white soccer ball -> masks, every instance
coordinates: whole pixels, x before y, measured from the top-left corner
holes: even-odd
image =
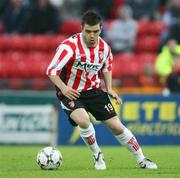
[[[52,170],[56,169],[61,166],[62,162],[62,156],[60,152],[60,151],[53,147],[46,147],[42,149],[38,152],[37,157],[37,162],[40,168],[46,170]]]

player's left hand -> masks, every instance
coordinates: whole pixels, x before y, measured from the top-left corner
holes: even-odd
[[[114,99],[115,99],[117,104],[121,105],[122,104],[122,100],[115,91],[111,90],[107,91],[108,94]]]

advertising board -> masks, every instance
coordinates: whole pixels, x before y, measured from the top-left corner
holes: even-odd
[[[130,95],[123,95],[122,97],[123,101],[123,105],[121,106],[114,104],[119,117],[124,125],[132,131],[137,138],[140,144],[149,145],[167,145],[180,144],[180,95],[174,95],[168,97],[153,95],[154,96]],[[71,126],[68,121],[67,117],[60,108],[59,111],[59,123],[58,144],[83,144],[83,142],[79,135],[78,129]],[[119,144],[114,137],[106,127],[98,122],[97,123],[93,117],[92,121],[94,125],[98,142],[103,145],[114,145]]]
[[[57,114],[54,109],[55,108],[51,105],[11,105],[4,104],[0,105],[0,143],[21,144],[45,144],[54,143],[55,145],[56,139],[56,128]]]

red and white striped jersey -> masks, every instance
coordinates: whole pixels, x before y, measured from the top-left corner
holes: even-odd
[[[101,37],[99,37],[97,46],[94,48],[89,48],[84,42],[82,37],[82,33],[79,33],[72,36],[61,43],[57,49],[56,53],[49,66],[48,67],[47,71],[47,75],[60,75],[61,79],[65,82],[65,84],[80,92],[92,89],[99,88],[100,86],[100,79],[99,72],[101,71],[103,72],[112,71],[112,55],[110,47],[107,44]]]

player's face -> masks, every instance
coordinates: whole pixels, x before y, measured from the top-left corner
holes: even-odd
[[[101,32],[101,28],[100,24],[95,25],[91,26],[87,24],[86,23],[83,27],[82,25],[82,32],[84,41],[88,47],[96,47],[98,40],[98,38]]]

